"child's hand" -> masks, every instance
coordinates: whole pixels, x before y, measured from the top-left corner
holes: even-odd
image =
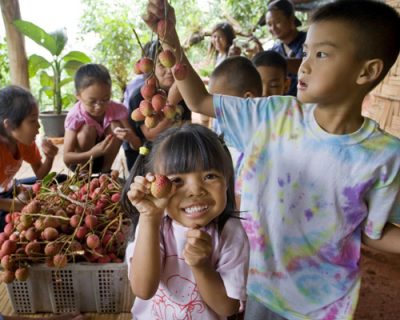
[[[41,145],[43,152],[46,157],[46,158],[55,159],[53,158],[57,155],[58,149],[58,147],[53,144],[52,141],[45,139],[42,140],[42,145]]]
[[[133,206],[143,215],[150,217],[162,218],[164,214],[164,210],[168,204],[169,196],[164,198],[158,199],[152,196],[150,191],[151,185],[155,178],[153,174],[149,173],[145,177],[141,176],[135,176],[134,181],[130,186],[130,190],[127,195]],[[170,196],[172,193],[170,191]]]
[[[143,19],[146,23],[153,31],[157,33],[157,27],[158,21],[166,19],[169,25],[169,28],[174,27],[176,23],[176,19],[174,9],[167,1],[161,0],[149,0],[147,7],[147,12],[143,15]],[[165,35],[158,35],[163,38],[168,35],[168,30]]]
[[[102,156],[108,152],[115,140],[114,136],[111,134],[110,134],[106,136],[105,139],[101,141],[94,146],[93,146],[91,150],[93,158],[96,158]]]
[[[186,235],[187,241],[183,252],[183,256],[185,261],[189,266],[194,267],[200,267],[208,262],[212,251],[212,245],[211,236],[206,232],[199,229],[193,229],[188,231]]]
[[[113,131],[115,137],[116,137],[121,140],[127,140],[127,138],[128,136],[133,134],[133,131],[131,129],[127,128],[116,127]]]

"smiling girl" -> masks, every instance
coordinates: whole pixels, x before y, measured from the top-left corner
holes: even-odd
[[[179,128],[170,128],[157,137],[149,154],[139,156],[133,168],[124,190],[123,203],[126,211],[130,213],[136,229],[134,242],[128,245],[126,257],[128,262],[131,287],[136,297],[132,312],[135,319],[223,319],[238,312],[242,303],[246,299],[245,290],[248,266],[249,248],[248,240],[240,221],[235,214],[235,209],[232,161],[228,150],[216,134],[209,129],[197,124],[187,124]],[[171,181],[173,186],[169,195],[162,199],[157,199],[150,195],[150,186],[155,174],[166,175]],[[140,154],[146,154],[148,150],[142,149]]]

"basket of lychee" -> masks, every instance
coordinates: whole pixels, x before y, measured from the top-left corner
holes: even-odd
[[[130,227],[130,221],[123,212],[119,203],[122,187],[118,177],[118,172],[114,171],[109,174],[102,174],[97,177],[76,174],[70,177],[63,183],[59,184],[55,182],[54,175],[47,176],[42,182],[37,182],[32,188],[34,195],[27,205],[19,212],[15,211],[6,214],[6,224],[4,230],[0,235],[0,255],[3,281],[10,284],[14,279],[26,280],[29,273],[29,266],[39,263],[45,263],[51,267],[62,268],[69,263],[83,262],[98,263],[122,263]]]
[[[144,57],[135,63],[135,72],[138,74],[146,74],[146,79],[144,85],[141,87],[140,92],[144,99],[140,102],[139,106],[132,111],[131,116],[132,120],[137,121],[144,121],[145,126],[149,128],[155,128],[164,117],[174,122],[182,119],[183,111],[182,106],[172,104],[168,101],[167,96],[164,90],[158,88],[157,80],[154,74],[155,63],[150,57]],[[157,57],[162,65],[167,68],[171,68],[175,78],[182,80],[186,75],[186,65],[182,63],[177,63],[174,55],[171,50],[166,49],[166,50],[160,52]]]

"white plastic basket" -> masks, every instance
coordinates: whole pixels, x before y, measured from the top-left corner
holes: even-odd
[[[7,284],[7,289],[11,303],[16,313],[31,313],[44,312],[61,313],[78,311],[83,312],[112,313],[130,312],[134,298],[130,288],[127,276],[127,265],[123,263],[93,264],[88,263],[70,263],[66,267],[61,269],[51,268],[45,265],[35,265],[30,268],[28,281],[20,281],[14,280],[11,284]]]

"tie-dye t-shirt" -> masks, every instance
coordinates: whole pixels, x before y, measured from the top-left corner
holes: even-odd
[[[379,239],[386,221],[400,223],[400,175],[400,140],[381,132],[374,121],[366,119],[360,129],[352,134],[342,135],[329,134],[319,127],[314,117],[315,105],[301,105],[294,97],[277,97],[245,99],[215,95],[214,100],[215,113],[226,141],[244,153],[242,172],[242,186],[241,209],[251,248],[249,275],[247,289],[249,295],[258,300],[270,309],[289,319],[350,319],[356,307],[360,284],[359,258],[362,232],[373,239]]]

